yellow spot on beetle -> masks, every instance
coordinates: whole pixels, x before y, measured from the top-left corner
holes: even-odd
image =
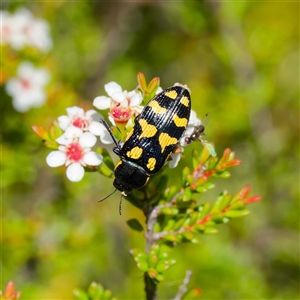
[[[177,95],[178,95],[176,91],[177,90],[171,90],[167,92],[166,91],[165,96],[166,96],[174,100],[175,98],[176,100]]]
[[[173,120],[176,126],[179,127],[185,127],[187,126],[188,120],[185,118],[181,118],[177,116],[179,115],[175,115]]]
[[[158,102],[155,100],[153,100],[147,105],[152,108],[153,112],[158,114],[162,114],[166,113],[167,109],[160,106]]]
[[[161,133],[159,137],[159,143],[162,149],[161,152],[163,153],[166,147],[170,145],[174,145],[176,144],[178,140],[177,139],[170,136],[168,135],[170,134],[165,133]]]
[[[156,159],[153,157],[152,157],[148,159],[147,168],[152,171],[153,170],[154,170],[156,163]]]
[[[129,151],[127,151],[126,155],[130,158],[134,159],[138,159],[140,158],[143,151],[143,149],[137,146],[133,148]]]
[[[121,160],[116,164],[114,169],[116,170],[118,166],[122,164],[122,160]]]
[[[189,101],[188,97],[184,96],[183,96],[180,101],[180,103],[187,107],[188,107]]]
[[[148,122],[144,119],[140,119],[139,122],[140,126],[141,124],[142,131],[141,136],[140,134],[139,139],[144,138],[142,137],[148,138],[152,137],[156,134],[157,130],[157,129],[154,125],[148,124]]]

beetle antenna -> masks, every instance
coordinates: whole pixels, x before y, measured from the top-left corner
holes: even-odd
[[[123,194],[121,193],[119,205],[119,214],[122,215],[122,202]]]
[[[113,135],[109,126],[105,120],[101,118],[101,121],[102,123],[105,127],[109,133],[114,142],[117,147],[119,147],[119,145],[117,141]]]
[[[100,202],[101,202],[105,200],[117,191],[117,189],[114,190],[114,191],[107,196],[97,201]]]

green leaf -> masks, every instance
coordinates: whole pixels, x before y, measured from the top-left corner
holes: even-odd
[[[250,213],[248,209],[243,209],[245,210],[230,210],[226,212],[225,211],[225,216],[229,218],[236,218],[245,216],[249,214]]]
[[[170,268],[170,266],[167,262],[166,264],[166,261],[161,261],[157,264],[156,269],[159,273],[161,273],[166,270]]]
[[[147,86],[145,77],[143,73],[142,72],[138,72],[138,76],[137,77],[138,83],[140,87],[143,92],[146,90],[147,90]]]
[[[239,200],[237,201],[230,206],[230,210],[241,210],[245,209],[245,205],[243,201]]]
[[[110,290],[105,290],[102,296],[102,299],[104,300],[111,299],[112,298],[112,294]],[[99,299],[95,299],[93,300],[97,300]]]
[[[160,83],[160,78],[158,77],[156,77],[152,79],[148,85],[148,91],[150,95],[151,99],[155,94],[156,92],[159,87]]]
[[[231,177],[231,175],[229,171],[221,171],[223,172],[219,172],[214,175],[215,177],[227,179],[227,178]]]
[[[171,234],[166,234],[163,238],[168,241],[175,242],[177,241],[177,239],[175,235]]]
[[[77,289],[73,291],[74,294],[76,298],[80,299],[81,300],[89,300],[89,298],[88,294],[84,291],[80,289]]]
[[[52,121],[54,122],[50,125],[49,130],[49,135],[51,139],[55,141],[56,139],[62,135],[62,131],[60,127],[59,126],[57,121]]]
[[[165,198],[167,202],[171,201],[172,199],[176,194],[179,190],[180,189],[176,186],[172,186],[168,188],[167,188],[164,193],[164,198]]]
[[[97,169],[98,172],[103,175],[110,178],[113,178],[113,174],[112,170],[108,168],[105,164],[100,164]]]
[[[185,222],[185,218],[181,218],[174,224],[173,229],[173,230],[177,230],[180,229]]]
[[[197,169],[197,168],[199,164],[200,159],[199,152],[195,149],[193,149],[192,152],[192,160],[193,170]]]
[[[143,272],[147,272],[149,267],[147,262],[146,262],[142,261],[144,262],[139,262],[136,264],[138,268],[139,269]]]
[[[210,211],[210,204],[211,203],[207,202],[206,203],[199,207],[200,214],[199,218],[200,220],[205,218],[205,217]]]
[[[104,289],[102,285],[95,283],[97,282],[92,282],[88,289],[88,294],[94,299],[100,299],[104,291]]]
[[[211,220],[215,222],[216,223],[224,223],[224,218],[222,213],[220,212],[218,213],[214,213],[211,218]]]
[[[184,189],[184,192],[182,200],[183,202],[190,201],[192,197],[192,192],[190,187],[188,187]]]
[[[209,235],[218,233],[218,230],[216,228],[212,227],[206,227],[204,231],[204,235],[205,234]]]
[[[132,229],[140,232],[144,231],[144,229],[140,222],[136,219],[131,219],[126,222],[128,226]]]
[[[185,167],[182,172],[182,180],[183,186],[185,186],[187,182],[187,178],[190,173],[191,173],[190,168],[186,167]]]
[[[148,264],[150,268],[154,267],[152,268],[156,267],[157,264],[159,260],[158,256],[155,254],[150,255],[149,253],[149,255]]]
[[[192,241],[194,237],[194,234],[191,232],[184,232],[183,231],[182,236],[185,241]]]
[[[48,141],[44,142],[44,145],[49,148],[52,149],[56,150],[57,148],[58,150],[58,143],[53,141]]]
[[[160,282],[164,280],[164,278],[163,274],[158,274],[155,279]]]
[[[37,134],[41,139],[46,141],[50,140],[50,138],[46,130],[43,128],[39,126],[31,126],[31,127],[35,134]]]

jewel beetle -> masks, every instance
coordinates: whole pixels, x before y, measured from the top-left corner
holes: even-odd
[[[119,210],[121,215],[122,196],[125,196],[133,190],[143,187],[148,181],[151,175],[155,174],[161,169],[172,153],[186,129],[190,117],[191,107],[191,101],[190,92],[187,86],[177,83],[153,97],[134,120],[134,127],[128,134],[125,141],[117,142],[112,134],[108,125],[103,119],[102,121],[117,146],[113,149],[114,153],[120,157],[120,161],[116,165],[114,171],[115,178],[113,184],[115,188],[114,192],[99,201],[100,202],[106,199],[117,190],[121,191],[121,196]]]

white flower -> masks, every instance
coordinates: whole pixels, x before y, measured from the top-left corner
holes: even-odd
[[[24,8],[21,8],[14,13],[15,14],[10,14],[5,11],[0,11],[1,21],[1,34],[2,38],[1,43],[4,44],[9,44],[13,49],[20,50],[27,46],[33,47],[37,48],[42,51],[49,51],[52,47],[52,40],[50,36],[50,31],[49,26],[47,22],[41,19],[35,19],[30,11]]]
[[[143,107],[139,105],[142,103],[143,97],[140,92],[135,90],[128,92],[125,89],[123,92],[121,86],[115,82],[110,82],[104,86],[105,89],[109,97],[104,96],[100,96],[95,98],[93,104],[97,109],[104,110],[110,108],[110,114],[114,121],[121,123],[127,123],[127,122],[133,114],[139,114]]]
[[[20,112],[24,112],[28,111],[32,107],[39,107],[43,105],[46,101],[47,96],[44,89],[50,78],[50,74],[46,69],[40,68],[35,68],[31,63],[27,62],[22,62],[17,71],[17,77],[9,79],[6,84],[6,91],[13,99],[13,105],[16,110]]]
[[[58,116],[58,120],[60,128],[65,131],[69,126],[74,126],[81,129],[83,131],[87,131],[91,132],[94,136],[99,136],[101,141],[105,144],[109,144],[114,143],[110,135],[103,124],[99,122],[101,121],[102,116],[94,110],[89,110],[85,112],[83,109],[76,106],[72,107],[66,108],[67,114],[59,117]]]
[[[99,154],[90,150],[96,143],[96,137],[92,133],[88,132],[82,132],[82,130],[74,126],[70,126],[63,135],[56,140],[60,145],[57,151],[53,151],[46,157],[47,164],[51,167],[56,167],[60,166],[65,165],[67,166],[66,173],[67,177],[70,181],[77,182],[83,178],[84,174],[84,166],[97,166],[101,164],[103,157]]]

